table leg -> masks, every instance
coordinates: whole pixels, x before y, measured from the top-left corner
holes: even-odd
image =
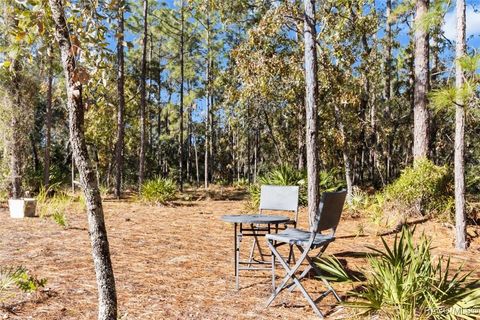
[[[235,287],[237,291],[239,288],[239,247],[237,229],[237,223],[235,223],[234,226],[234,248],[235,252],[234,256],[235,272]]]

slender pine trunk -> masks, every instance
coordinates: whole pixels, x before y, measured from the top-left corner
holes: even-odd
[[[352,168],[348,150],[350,149],[348,145],[343,122],[342,119],[339,108],[335,105],[334,111],[335,117],[342,141],[342,154],[344,162],[345,173],[345,177],[347,186],[347,196],[346,200],[350,205],[353,195]]]
[[[462,101],[459,93],[456,103],[455,126],[455,150],[454,154],[455,188],[455,206],[456,236],[455,247],[459,250],[467,250],[466,228],[465,205],[465,180],[464,157],[464,152],[465,146],[464,142],[465,128],[465,101]],[[459,92],[464,84],[464,74],[459,60],[465,56],[466,48],[466,29],[465,0],[457,0],[456,8],[457,28],[456,55],[456,87]]]
[[[428,101],[427,96],[428,92],[429,72],[429,39],[428,30],[425,30],[423,20],[428,12],[429,0],[417,0],[416,3],[415,26],[416,26],[414,34],[415,44],[414,69],[414,137],[413,155],[414,160],[422,158],[428,157],[429,139],[429,117],[427,107]]]
[[[123,167],[124,129],[125,131],[124,122],[125,102],[124,81],[125,83],[124,72],[124,50],[123,46],[124,38],[124,2],[119,0],[118,17],[117,52],[117,91],[118,97],[117,120],[117,132],[115,152],[115,189],[114,193],[116,198],[121,198],[121,187]]]
[[[180,71],[181,75],[180,84],[180,102],[179,119],[180,123],[179,130],[179,145],[178,149],[179,159],[179,183],[180,191],[183,191],[183,175],[184,141],[183,137],[184,125],[183,113],[184,105],[184,1],[182,0],[181,3],[181,19],[180,42]]]
[[[48,69],[47,90],[45,120],[45,138],[44,161],[44,177],[43,182],[46,189],[49,185],[50,169],[50,159],[51,137],[52,109],[53,75],[53,54],[50,46],[48,49]]]
[[[147,100],[146,99],[146,84],[147,62],[147,53],[148,31],[148,0],[144,0],[143,4],[143,16],[144,20],[143,35],[143,40],[142,45],[143,49],[142,54],[141,75],[140,92],[140,148],[139,163],[138,184],[138,188],[140,191],[144,181],[145,167],[145,159],[146,137],[146,121],[145,117]]]

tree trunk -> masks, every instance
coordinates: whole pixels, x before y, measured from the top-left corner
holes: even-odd
[[[300,103],[298,109],[298,118],[297,141],[297,169],[300,170],[304,170],[305,166],[305,155],[304,157],[305,149],[305,136],[304,132],[305,114],[303,103]]]
[[[34,167],[34,171],[36,172],[39,170],[40,164],[37,148],[35,142],[34,135],[32,134],[30,134],[30,139],[32,150],[32,155]]]
[[[13,78],[12,82],[13,86],[13,91],[14,105],[12,106],[11,121],[11,127],[12,133],[10,144],[10,161],[11,191],[11,197],[14,199],[19,199],[22,195],[21,166],[21,157],[22,157],[19,127],[19,122],[20,110],[22,102],[20,88],[21,83],[20,74],[19,62],[15,60],[12,62],[13,68]]]
[[[179,130],[179,175],[179,181],[180,191],[183,192],[183,164],[184,152],[183,143],[184,145],[183,136],[183,123],[184,93],[184,4],[183,0],[181,2],[181,19],[180,42],[180,69],[181,73],[180,86],[180,102],[179,119],[180,123]]]
[[[310,228],[314,226],[319,203],[318,184],[318,164],[317,141],[317,118],[318,116],[316,103],[318,94],[317,73],[316,33],[315,8],[315,0],[304,0],[304,36],[305,50],[304,54],[305,66],[305,73],[306,93],[305,97],[306,107],[306,147],[308,183],[308,212]]]
[[[196,182],[198,188],[199,186],[200,181],[199,170],[199,161],[197,143],[197,139],[195,135],[193,136],[194,144],[195,164],[196,174]]]
[[[337,124],[343,144],[342,145],[342,152],[344,163],[345,171],[345,175],[347,187],[347,196],[346,200],[350,205],[353,195],[353,186],[352,175],[351,164],[350,159],[348,153],[348,146],[343,123],[339,109],[336,105],[334,112]]]
[[[454,164],[455,178],[455,200],[456,240],[455,244],[456,249],[463,250],[467,249],[466,230],[465,203],[465,182],[464,159],[464,141],[465,119],[465,101],[458,97],[456,103],[455,126],[455,149],[454,156],[455,160]],[[456,87],[458,91],[462,88],[464,82],[463,77],[463,71],[459,59],[465,56],[466,48],[466,31],[465,0],[457,0],[456,6],[457,26],[456,57]]]
[[[70,142],[76,164],[80,174],[80,182],[84,192],[87,210],[89,232],[92,248],[92,253],[97,282],[99,303],[98,320],[117,320],[117,304],[115,282],[110,256],[109,247],[103,211],[102,202],[95,173],[89,163],[88,154],[84,134],[84,108],[82,100],[82,85],[76,81],[76,62],[70,41],[70,36],[61,0],[49,0],[52,15],[55,25],[55,36],[60,48],[62,64],[65,73],[67,96],[67,104],[69,112],[69,126]]]
[[[390,108],[391,89],[392,63],[392,32],[391,27],[392,25],[390,21],[391,12],[392,6],[392,0],[386,0],[386,27],[385,32],[387,37],[386,44],[385,71],[385,81],[384,94],[384,98],[386,102],[385,114],[389,116]]]
[[[428,156],[429,136],[428,120],[427,100],[429,73],[429,40],[428,31],[422,25],[422,20],[428,12],[429,0],[416,0],[416,6],[415,23],[416,27],[414,35],[415,43],[414,70],[415,74],[414,85],[414,141],[413,152],[414,160]]]
[[[250,111],[251,107],[250,104],[247,104],[247,119],[245,124],[247,137],[246,149],[246,160],[247,174],[248,184],[252,183],[251,166],[251,132],[250,128],[251,124],[251,116]]]
[[[48,48],[48,60],[49,58],[48,67],[47,92],[46,102],[45,125],[45,138],[44,161],[44,185],[47,190],[49,185],[50,169],[50,159],[51,137],[52,108],[53,76],[53,54],[51,51],[51,47]]]
[[[186,177],[187,181],[191,181],[191,146],[192,126],[192,112],[193,106],[191,105],[187,107],[187,131],[186,162]]]
[[[143,11],[144,22],[143,35],[143,40],[142,44],[143,48],[142,55],[141,74],[140,93],[141,100],[140,103],[140,144],[139,167],[138,188],[140,191],[144,181],[145,165],[146,124],[145,114],[146,112],[146,83],[147,61],[147,53],[148,31],[148,0],[144,0]]]
[[[384,99],[385,101],[384,118],[388,125],[392,124],[391,123],[391,106],[392,82],[392,31],[391,29],[392,25],[390,21],[392,6],[392,0],[387,0],[386,3],[386,30],[385,30],[387,38],[386,47],[385,72],[385,78]],[[385,180],[388,182],[390,178],[390,168],[392,148],[392,141],[393,137],[391,133],[387,133],[386,139],[385,154]]]
[[[205,82],[206,100],[205,123],[205,140],[204,173],[204,186],[206,190],[208,188],[209,180],[209,144],[210,134],[209,136],[210,125],[209,121],[210,117],[210,78],[211,67],[210,52],[210,28],[209,9],[207,6],[206,34],[206,44],[207,56],[206,63]]]
[[[211,90],[210,92],[210,105],[209,114],[210,118],[209,122],[210,126],[209,131],[209,155],[210,163],[209,168],[210,182],[214,182],[215,172],[215,141],[216,136],[215,138],[214,122],[215,124],[213,108],[214,106],[213,92]],[[209,68],[212,69],[212,63]],[[210,71],[211,75],[212,71]]]
[[[119,0],[118,17],[117,54],[117,88],[118,98],[117,121],[117,132],[115,152],[115,161],[116,165],[115,178],[115,189],[114,193],[116,198],[121,198],[121,186],[123,166],[124,131],[125,130],[124,123],[125,102],[124,81],[125,83],[124,72],[124,50],[123,46],[124,38],[124,2]]]

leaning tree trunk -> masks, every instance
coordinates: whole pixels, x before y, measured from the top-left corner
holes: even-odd
[[[115,197],[120,198],[121,196],[121,185],[123,166],[124,131],[125,130],[124,123],[125,98],[124,87],[124,50],[123,46],[124,38],[124,2],[119,0],[118,19],[117,52],[117,66],[118,70],[117,77],[118,106],[117,113],[117,132],[115,152],[115,161],[116,165],[115,178]]]
[[[308,212],[310,227],[314,226],[319,203],[318,186],[318,164],[317,141],[317,107],[316,105],[318,92],[317,77],[317,60],[316,45],[315,41],[316,37],[315,6],[315,0],[304,0],[304,36],[305,50],[304,54],[305,66],[305,72],[306,94],[305,98],[306,106],[306,145],[308,184]]]
[[[146,130],[146,122],[145,118],[146,106],[146,63],[148,31],[148,0],[144,0],[143,16],[144,16],[143,45],[142,59],[141,72],[140,95],[140,144],[139,167],[138,187],[140,191],[144,181],[145,165],[145,152],[146,136],[145,138]]]
[[[428,118],[427,101],[429,70],[429,42],[428,30],[425,29],[423,20],[428,12],[429,0],[417,0],[416,4],[415,25],[416,27],[414,35],[415,43],[414,70],[414,139],[413,154],[414,160],[428,156],[428,147],[429,143],[428,130]]]
[[[464,250],[467,248],[466,233],[465,200],[465,183],[464,160],[464,141],[465,119],[465,102],[459,97],[456,102],[455,129],[455,149],[454,156],[455,160],[454,164],[455,178],[455,200],[456,240],[455,245],[457,249]],[[459,61],[465,54],[466,48],[466,31],[465,0],[457,0],[456,8],[457,22],[456,60],[456,85],[457,91],[461,90],[463,83],[463,71]]]
[[[55,36],[59,45],[62,63],[65,74],[67,95],[67,104],[69,112],[69,128],[70,142],[73,152],[74,159],[80,175],[80,182],[84,192],[86,203],[90,238],[92,247],[92,253],[97,283],[99,304],[98,319],[105,320],[117,320],[117,302],[114,275],[110,257],[109,246],[103,211],[102,202],[95,173],[90,164],[84,134],[84,108],[82,100],[82,85],[77,80],[77,74],[76,63],[70,40],[70,35],[65,17],[62,0],[49,0],[52,15],[55,25]]]

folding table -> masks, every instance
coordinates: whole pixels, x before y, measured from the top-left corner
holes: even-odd
[[[241,215],[225,215],[220,218],[225,222],[234,224],[234,247],[235,287],[237,291],[239,288],[239,271],[244,270],[271,270],[271,261],[265,261],[265,256],[270,256],[270,254],[264,254],[259,244],[258,237],[274,232],[278,232],[278,225],[290,221],[289,217],[276,215],[243,214]],[[253,237],[256,244],[260,259],[260,261],[254,257],[253,250],[250,254],[248,260],[244,261],[240,261],[240,243],[243,237]],[[263,265],[268,263],[269,267],[255,267],[251,265]],[[240,267],[240,265],[247,265],[244,267]]]

